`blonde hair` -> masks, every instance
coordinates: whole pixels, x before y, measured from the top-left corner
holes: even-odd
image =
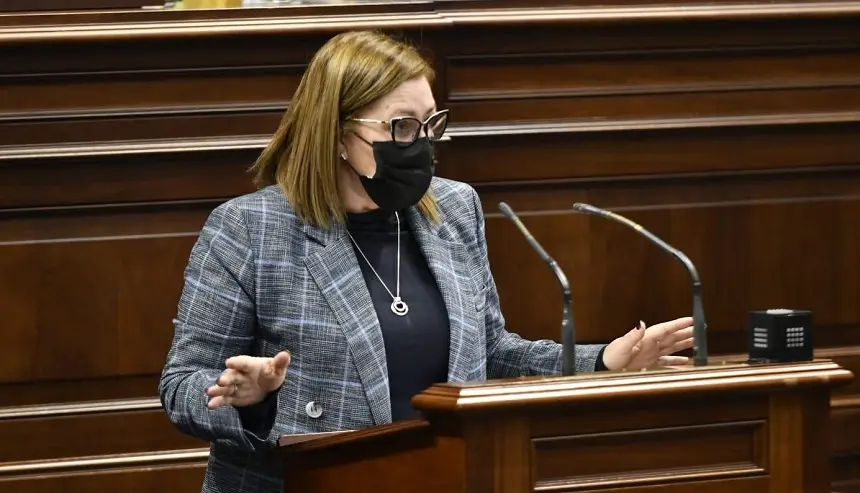
[[[324,44],[311,60],[274,136],[250,170],[254,175],[254,184],[260,188],[275,184],[279,185],[300,218],[318,227],[329,227],[332,221],[344,222],[346,212],[340,198],[338,184],[338,144],[349,118],[406,82],[425,76],[431,84],[436,74],[415,48],[379,32],[353,31],[337,35]],[[429,189],[416,205],[423,215],[435,223],[439,220],[435,198]]]

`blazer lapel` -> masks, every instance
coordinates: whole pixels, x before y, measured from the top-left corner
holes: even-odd
[[[343,331],[367,397],[376,426],[391,422],[391,409],[387,367],[382,332],[371,298],[353,249],[342,225],[336,225],[326,231],[306,224],[305,233],[316,242],[310,245],[308,255],[305,259],[305,264],[335,315]]]
[[[411,229],[424,255],[439,288],[448,312],[450,327],[450,342],[448,380],[452,382],[462,382],[468,380],[473,362],[470,358],[476,353],[475,339],[471,333],[477,329],[468,323],[464,312],[469,303],[473,303],[473,289],[469,275],[466,248],[462,243],[452,240],[444,225],[437,225],[428,221],[414,206],[409,213]]]

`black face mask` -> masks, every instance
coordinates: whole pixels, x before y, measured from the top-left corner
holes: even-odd
[[[361,182],[369,196],[381,209],[392,212],[402,210],[418,203],[428,190],[435,171],[433,144],[426,138],[419,138],[411,146],[403,147],[392,141],[369,143],[372,147],[376,164],[376,172],[372,178],[360,176]]]

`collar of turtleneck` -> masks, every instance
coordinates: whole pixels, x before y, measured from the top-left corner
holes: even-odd
[[[373,231],[396,231],[397,227],[397,223],[394,213],[380,209],[376,209],[370,211],[358,213],[347,213],[346,218],[346,225],[349,230],[354,231],[360,230]],[[407,229],[407,222],[406,215],[402,212],[399,213],[401,226],[401,230]]]

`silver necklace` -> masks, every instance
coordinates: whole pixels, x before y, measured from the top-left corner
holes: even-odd
[[[396,294],[391,291],[374,268],[365,255],[349,231],[347,233],[358,251],[379,281],[393,299],[390,308],[395,315],[404,316],[408,313],[409,307],[400,297],[400,239],[401,235],[399,215],[395,211],[395,216],[397,224],[397,252],[396,263],[397,267],[396,276]]]

